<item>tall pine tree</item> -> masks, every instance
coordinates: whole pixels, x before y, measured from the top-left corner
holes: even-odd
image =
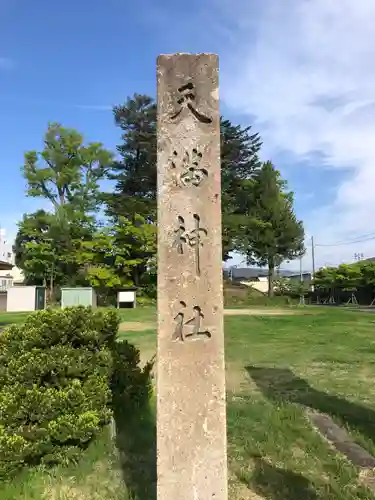
[[[115,122],[122,132],[122,143],[116,147],[119,155],[119,160],[114,162],[108,178],[115,181],[115,188],[113,193],[105,193],[104,198],[106,205],[106,214],[112,218],[125,217],[133,222],[137,213],[151,222],[155,220],[156,214],[156,105],[151,97],[135,94],[133,98],[129,98],[124,105],[118,106],[113,109]]]
[[[291,260],[302,255],[304,251],[304,230],[302,222],[297,220],[293,207],[293,193],[287,191],[287,183],[281,179],[280,175],[271,162],[266,162],[256,174],[249,198],[247,198],[248,210],[247,216],[242,218],[237,236],[238,249],[246,256],[248,264],[256,264],[262,266],[268,266],[269,296],[273,295],[274,289],[273,284],[275,269],[283,260]]]
[[[221,118],[220,124],[221,142],[221,171],[222,193],[222,215],[223,225],[222,229],[223,247],[223,261],[230,259],[230,252],[237,250],[236,239],[238,232],[238,226],[247,208],[243,201],[252,185],[252,179],[261,166],[258,155],[262,143],[258,133],[251,134],[251,126],[243,128],[239,125],[234,125],[228,120]]]

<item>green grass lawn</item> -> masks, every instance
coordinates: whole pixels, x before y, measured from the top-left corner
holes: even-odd
[[[120,309],[119,312],[120,316],[123,321],[156,321],[156,312],[155,308],[149,307],[140,307],[133,309]],[[31,312],[0,312],[0,328],[6,327],[11,324],[23,322]]]
[[[304,315],[286,316],[230,316],[225,319],[228,406],[228,456],[230,500],[264,499],[279,500],[326,500],[375,499],[359,480],[359,471],[337,452],[313,429],[306,416],[307,409],[325,412],[350,431],[352,437],[375,456],[375,320],[375,315],[339,309],[307,307]],[[52,470],[35,470],[8,484],[0,485],[0,499],[5,500],[17,499],[86,500],[155,500],[155,426],[154,411],[152,407],[139,414],[135,413],[131,420],[118,421],[117,448],[112,447],[108,429],[104,430],[101,438],[91,445],[82,461],[75,467],[59,467]],[[151,328],[144,331],[122,331],[120,336],[136,344],[142,351],[144,361],[155,355],[156,343],[155,331]],[[139,321],[154,325],[156,317],[154,309],[121,310],[121,319],[132,325]]]
[[[0,312],[0,329],[5,327],[11,324],[18,323],[19,323],[25,320],[29,313],[19,312],[12,313],[4,312]]]

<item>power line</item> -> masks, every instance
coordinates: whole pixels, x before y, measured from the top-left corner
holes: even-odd
[[[312,263],[313,277],[315,274],[315,247],[334,247],[351,245],[375,240],[375,233],[368,233],[361,236],[344,241],[328,244],[314,244],[314,239],[312,235],[311,240],[311,251]],[[354,253],[354,261],[360,261],[364,259],[364,253]]]
[[[375,233],[369,233],[371,234],[359,236],[355,239],[344,241],[334,243],[322,244],[318,244],[320,243],[315,244],[315,247],[333,247],[350,245],[369,241],[375,240]]]

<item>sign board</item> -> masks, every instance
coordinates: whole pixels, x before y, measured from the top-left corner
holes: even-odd
[[[136,296],[135,291],[122,291],[118,292],[118,302],[121,303],[134,303],[136,299]]]

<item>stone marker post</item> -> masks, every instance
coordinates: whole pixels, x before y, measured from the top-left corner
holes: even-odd
[[[212,54],[174,54],[159,56],[157,64],[158,92],[158,123],[157,127],[158,153],[158,355],[157,378],[157,432],[158,500],[227,500],[226,412],[223,319],[221,224],[220,141],[220,125],[218,83],[218,57]]]

